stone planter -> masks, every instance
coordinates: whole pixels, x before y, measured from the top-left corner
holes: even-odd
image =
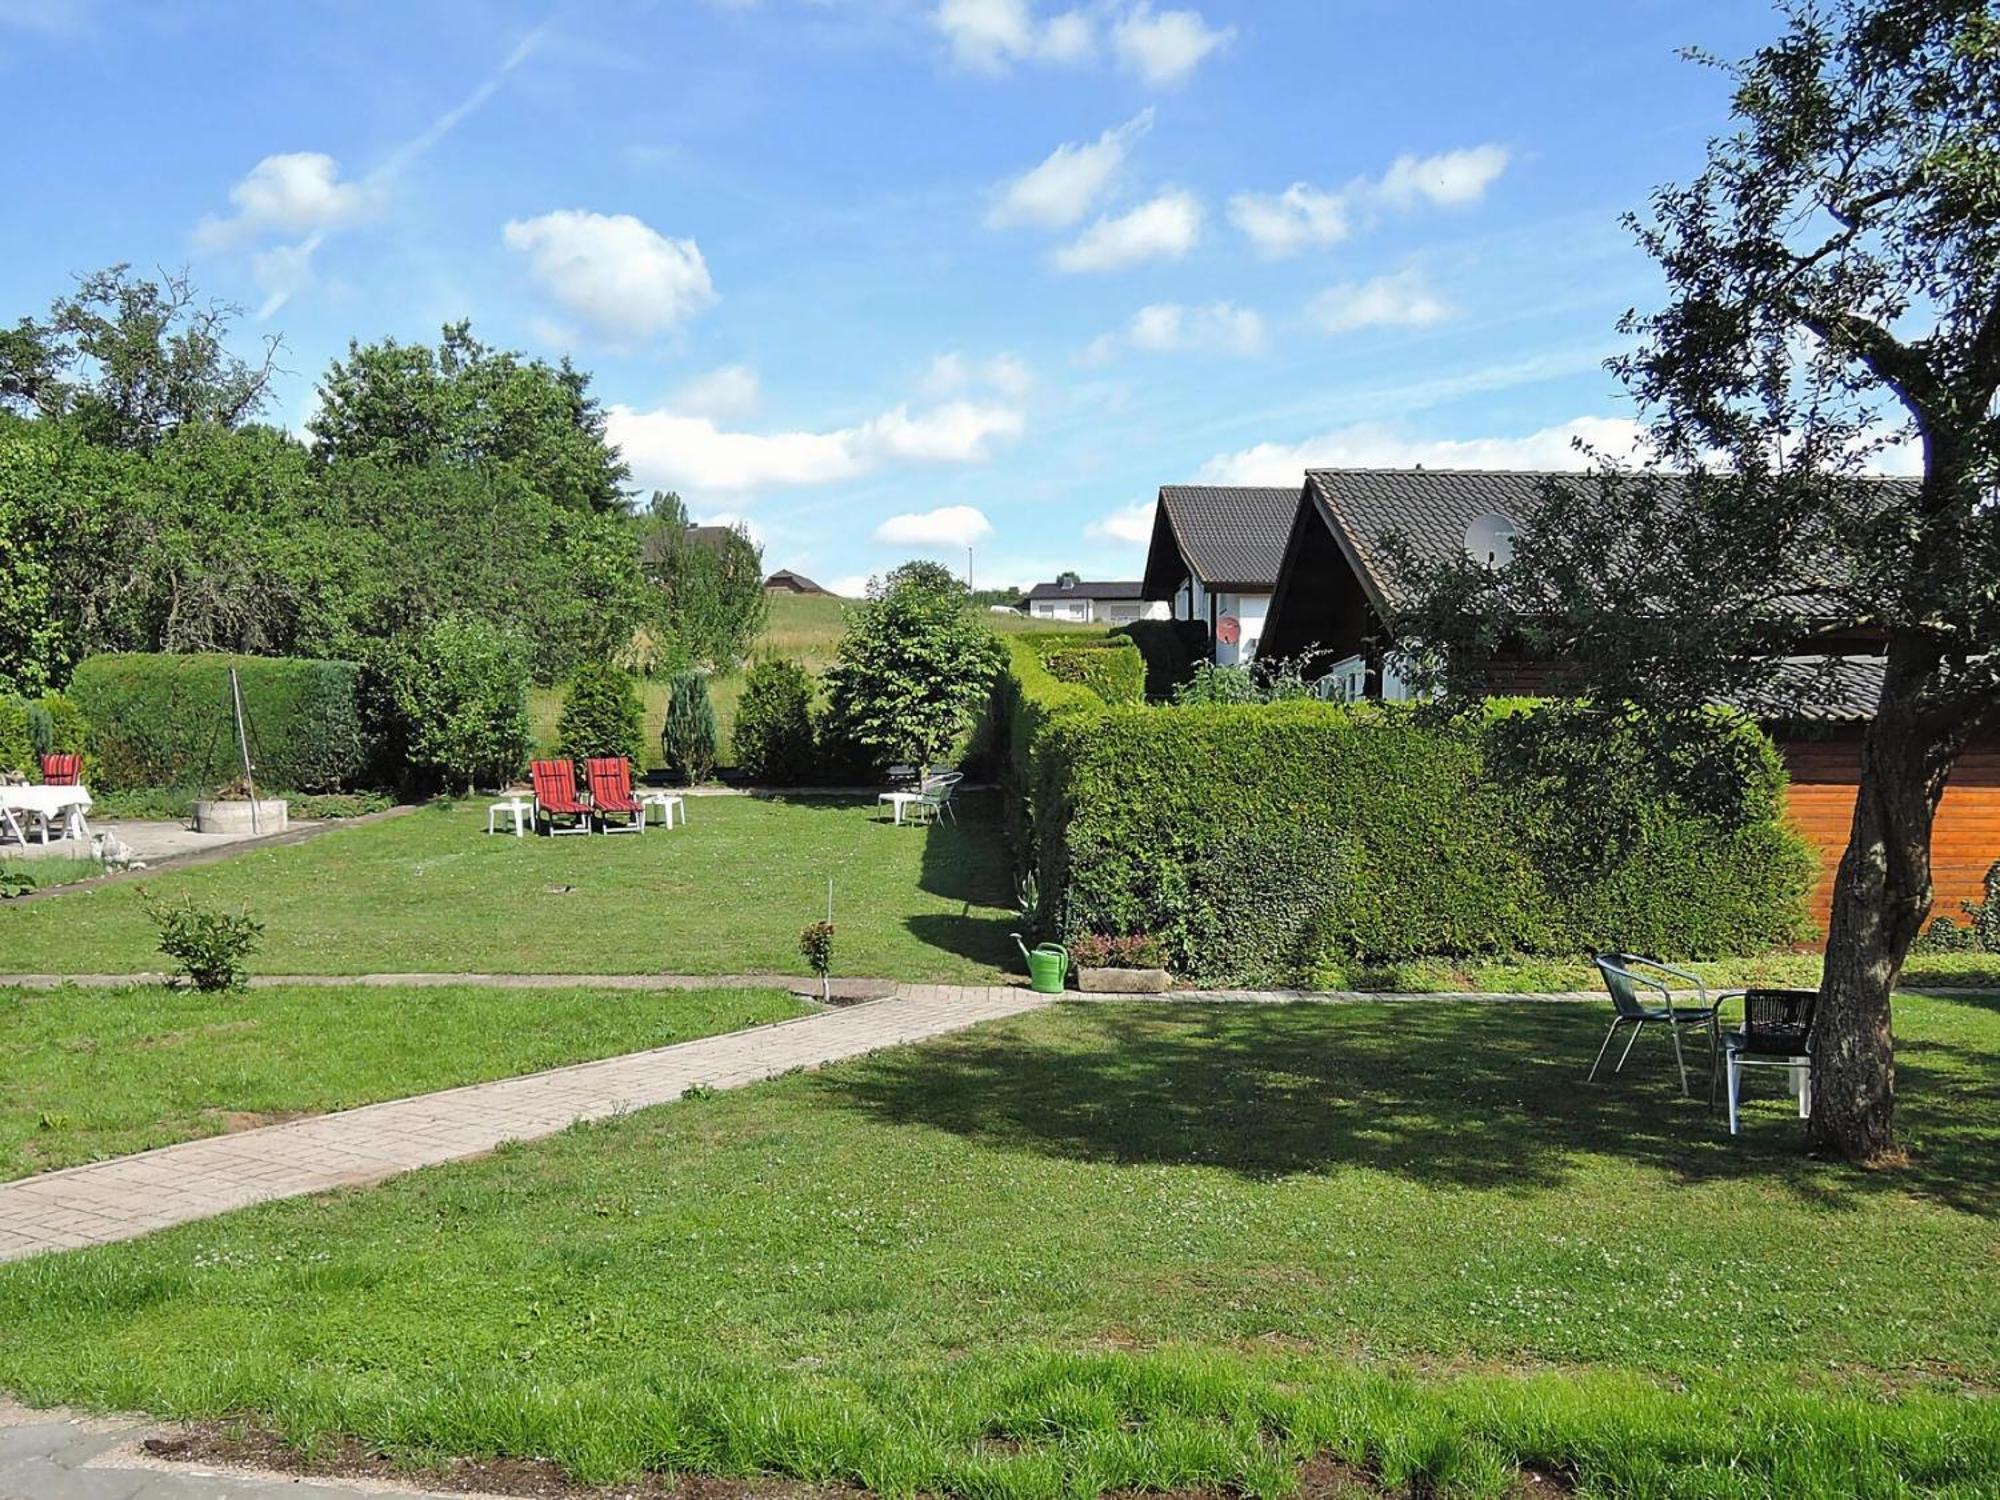
[[[1131,968],[1098,968],[1078,966],[1075,971],[1077,987],[1081,992],[1105,994],[1158,994],[1168,990],[1172,981],[1168,971],[1162,968],[1135,969]]]
[[[193,827],[196,832],[241,835],[255,834],[262,835],[284,832],[288,826],[288,803],[283,799],[259,799],[253,804],[249,799],[237,800],[196,800],[193,805]]]

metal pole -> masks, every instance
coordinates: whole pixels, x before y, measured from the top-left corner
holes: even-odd
[[[239,746],[243,777],[250,796],[250,808],[253,836],[261,833],[258,803],[241,699],[238,670],[232,665],[229,672],[234,720]]]

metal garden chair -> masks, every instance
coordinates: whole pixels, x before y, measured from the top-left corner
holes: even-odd
[[[1623,953],[1595,954],[1594,961],[1606,983],[1614,1008],[1614,1017],[1587,1080],[1592,1082],[1621,1027],[1630,1026],[1633,1030],[1613,1071],[1620,1073],[1644,1025],[1655,1022],[1665,1026],[1672,1040],[1683,1096],[1690,1096],[1680,1032],[1685,1028],[1700,1027],[1708,1031],[1710,1050],[1710,1104],[1714,1102],[1717,1058],[1720,1049],[1718,1011],[1725,994],[1711,998],[1698,975],[1640,955]],[[1676,1004],[1670,984],[1656,975],[1670,976],[1694,988],[1700,998],[1698,1005]],[[1656,992],[1659,1003],[1641,992]]]
[[[1797,1089],[1799,1118],[1809,1118],[1811,1106],[1811,1058],[1818,992],[1798,990],[1752,989],[1743,993],[1745,1016],[1743,1029],[1720,1034],[1720,1045],[1726,1069],[1726,1091],[1730,1134],[1740,1134],[1739,1092],[1744,1067],[1782,1067],[1792,1071]]]
[[[943,772],[927,777],[922,783],[917,799],[909,805],[908,813],[918,821],[935,822],[947,817],[956,824],[956,814],[951,804],[952,792],[965,779],[961,772]]]

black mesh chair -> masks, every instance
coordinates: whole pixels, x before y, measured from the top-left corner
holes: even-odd
[[[1811,1053],[1818,992],[1800,990],[1750,989],[1743,994],[1745,1017],[1743,1029],[1721,1034],[1720,1044],[1725,1064],[1729,1133],[1740,1134],[1738,1101],[1742,1071],[1745,1067],[1782,1067],[1792,1071],[1798,1095],[1799,1118],[1808,1118],[1811,1106]]]
[[[1613,1071],[1621,1071],[1645,1023],[1664,1024],[1672,1040],[1684,1098],[1689,1092],[1681,1038],[1682,1029],[1696,1026],[1707,1030],[1710,1050],[1710,1104],[1714,1101],[1717,1048],[1717,1015],[1722,995],[1711,999],[1702,980],[1692,973],[1637,954],[1610,953],[1594,955],[1594,962],[1602,974],[1614,1006],[1614,1017],[1587,1080],[1592,1082],[1620,1028],[1629,1025],[1633,1031]],[[1698,1004],[1676,1003],[1672,989],[1661,974],[1681,981],[1699,995]]]

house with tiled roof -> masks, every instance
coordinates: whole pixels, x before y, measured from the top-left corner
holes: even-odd
[[[1160,488],[1143,583],[1144,598],[1166,604],[1171,618],[1201,622],[1208,628],[1213,658],[1219,665],[1246,662],[1260,653],[1266,617],[1299,501],[1298,488],[1170,485]]]
[[[1271,602],[1263,624],[1261,652],[1267,657],[1313,656],[1327,696],[1346,699],[1403,697],[1389,623],[1410,600],[1395,559],[1404,554],[1422,566],[1470,554],[1504,562],[1513,531],[1537,514],[1549,481],[1577,477],[1534,472],[1348,469],[1309,471],[1294,503]],[[1793,816],[1822,857],[1822,879],[1812,902],[1817,919],[1827,921],[1835,867],[1848,839],[1859,777],[1861,736],[1880,696],[1884,664],[1878,638],[1831,623],[1815,640],[1825,654],[1787,657],[1768,702],[1740,702],[1770,730],[1790,773]],[[1935,910],[1956,916],[1961,901],[1982,899],[1984,871],[2000,857],[2000,743],[1968,747],[1939,806],[1934,833]],[[1497,663],[1490,682],[1495,691],[1537,694],[1551,687],[1554,664],[1525,658]],[[1795,607],[1821,596],[1790,596]]]
[[[1024,597],[1024,608],[1032,618],[1089,623],[1128,624],[1143,619],[1168,617],[1165,604],[1153,605],[1145,599],[1140,581],[1084,581],[1071,574],[1065,574],[1054,582],[1037,583]]]

